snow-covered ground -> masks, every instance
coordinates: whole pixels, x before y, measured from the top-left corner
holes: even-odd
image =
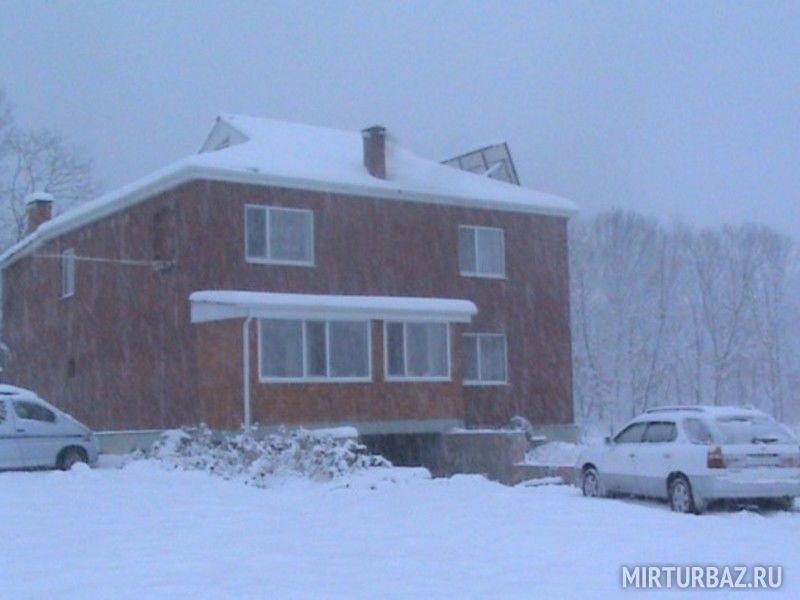
[[[474,475],[431,480],[423,470],[387,468],[367,470],[325,483],[279,477],[269,488],[260,489],[199,472],[168,471],[145,459],[120,469],[79,467],[71,472],[0,473],[0,595],[4,598],[417,598],[604,598],[620,594],[620,566],[648,563],[685,564],[775,564],[785,566],[783,595],[800,598],[800,513],[715,512],[701,517],[671,514],[664,505],[639,501],[584,499],[577,489],[568,486],[506,487]],[[648,595],[628,590],[632,598]]]

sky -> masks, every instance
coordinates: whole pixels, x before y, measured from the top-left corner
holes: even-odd
[[[58,130],[93,158],[96,174],[107,191],[198,150],[218,112],[234,112],[353,130],[384,124],[398,141],[426,157],[442,160],[488,141],[507,139],[523,185],[573,199],[586,214],[618,207],[701,226],[754,221],[800,237],[800,2],[663,2],[365,1],[86,1],[0,0],[0,84],[14,102],[19,125]]]

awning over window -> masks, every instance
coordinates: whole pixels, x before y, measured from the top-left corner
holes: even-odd
[[[252,317],[262,318],[384,320],[439,322],[469,322],[477,312],[477,306],[471,301],[458,299],[407,297],[397,296],[369,296],[301,294],[223,290],[194,291],[189,297],[191,304],[191,321],[195,323]]]

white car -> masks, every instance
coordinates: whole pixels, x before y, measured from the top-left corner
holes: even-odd
[[[0,384],[0,470],[55,468],[69,470],[77,461],[95,465],[98,458],[97,440],[91,430],[70,416],[60,411],[40,398],[32,391],[14,386]]]
[[[800,447],[796,438],[787,429],[759,410],[730,407],[685,406],[652,409],[626,424],[613,439],[607,438],[604,446],[586,448],[578,461],[584,496],[596,496],[624,494],[667,499],[673,511],[701,513],[711,502],[718,500],[734,500],[753,501],[789,510],[793,507],[795,497],[800,495]]]

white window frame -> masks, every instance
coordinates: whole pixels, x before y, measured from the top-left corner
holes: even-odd
[[[314,211],[309,209],[302,209],[279,206],[274,206],[246,204],[244,210],[244,229],[245,259],[247,263],[261,264],[314,267],[316,254],[315,247],[315,224]],[[305,213],[310,215],[310,256],[309,260],[291,260],[271,258],[270,233],[270,219],[271,213],[276,211]],[[265,245],[267,257],[255,257],[250,255],[248,244],[249,241],[247,216],[250,209],[256,209],[264,211],[265,215]]]
[[[463,382],[465,386],[490,386],[509,385],[508,348],[507,335],[504,333],[467,332],[462,335],[462,340],[470,337],[476,339],[476,352],[478,379],[467,379],[465,378]],[[487,380],[481,378],[481,360],[480,337],[502,337],[503,341],[505,365],[505,380]]]
[[[61,293],[60,297],[63,299],[75,296],[76,280],[76,266],[75,251],[72,247],[61,252],[60,264],[61,282]]]
[[[449,323],[432,322],[422,321],[384,321],[383,328],[384,380],[388,382],[448,382],[452,380],[451,339],[451,328]],[[390,323],[395,324],[401,324],[403,327],[403,363],[404,371],[407,372],[408,337],[407,332],[407,326],[410,324],[425,324],[446,325],[447,374],[444,376],[424,376],[402,375],[390,375],[389,370],[388,335],[388,326]]]
[[[460,274],[466,277],[470,277],[496,279],[507,279],[507,274],[505,233],[503,228],[495,227],[471,225],[459,225],[459,254],[458,258]],[[478,230],[484,230],[499,231],[501,240],[503,261],[503,273],[483,273],[478,271],[479,257]],[[473,240],[475,257],[475,271],[466,271],[461,269],[460,242],[461,229],[468,230],[474,230]]]
[[[259,382],[264,383],[367,383],[373,381],[372,348],[372,324],[371,320],[347,319],[323,319],[287,318],[275,320],[298,321],[302,323],[301,336],[302,370],[304,374],[308,372],[307,339],[307,325],[308,321],[324,322],[325,328],[326,372],[330,372],[331,355],[330,350],[330,322],[338,321],[366,323],[367,331],[367,376],[346,377],[320,376],[283,377],[267,376],[263,375],[262,324],[264,319],[258,319],[258,362]]]

